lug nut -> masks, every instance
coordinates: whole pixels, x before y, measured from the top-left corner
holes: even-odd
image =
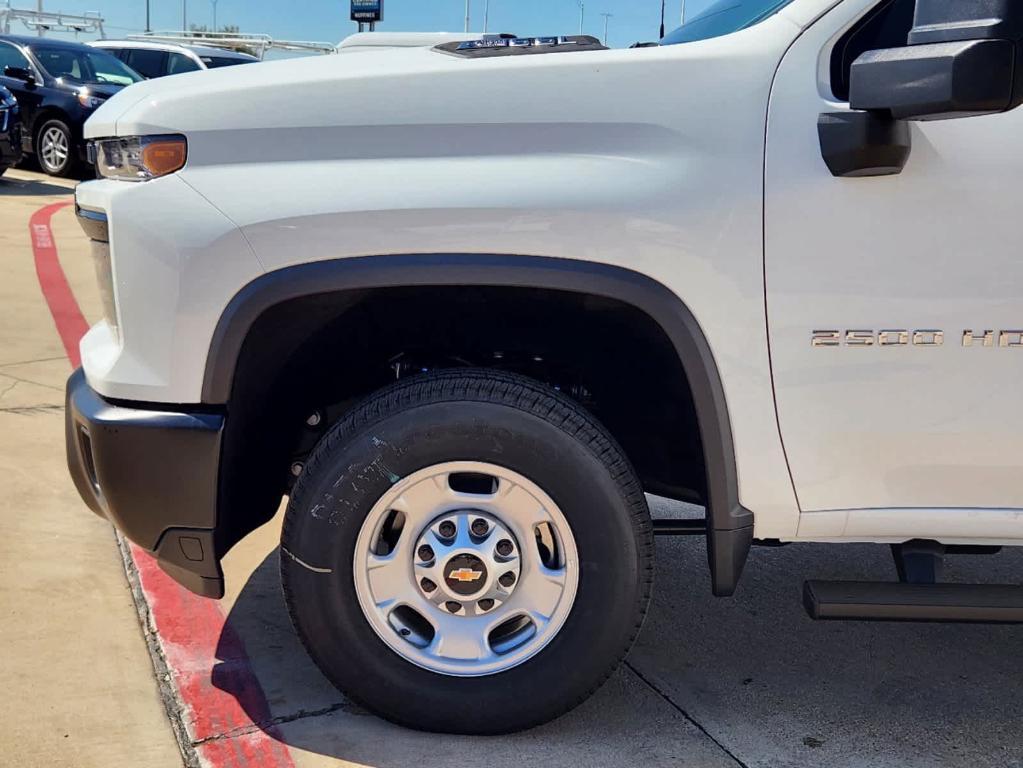
[[[502,539],[497,543],[496,548],[497,553],[502,557],[506,557],[511,555],[514,549],[513,543],[507,539]]]
[[[506,587],[510,587],[516,582],[515,574],[511,572],[507,572],[500,576],[499,581],[499,585]]]
[[[494,600],[489,598],[485,598],[478,601],[478,605],[479,609],[485,611],[489,611],[494,605]]]
[[[479,518],[472,522],[471,529],[473,534],[479,537],[485,536],[488,532],[490,526],[486,520]]]
[[[445,606],[450,613],[456,613],[461,610],[462,607],[460,603],[453,601],[449,601],[445,603]]]
[[[291,465],[291,472],[294,477],[299,477],[302,473],[304,469],[304,465],[300,462],[296,462]]]
[[[429,545],[424,545],[419,548],[417,553],[420,560],[424,562],[428,562],[434,560],[434,551]]]
[[[421,587],[425,593],[431,593],[436,590],[437,586],[433,581],[427,578],[423,578],[421,581]]]
[[[322,417],[321,413],[317,411],[311,414],[306,420],[306,424],[310,427],[315,427],[319,425],[322,421]]]
[[[403,637],[407,637],[411,635],[411,631],[407,628],[403,628],[399,630],[399,634]]]
[[[450,521],[445,521],[439,524],[438,530],[440,535],[445,538],[453,538],[456,534],[456,527],[454,523]]]

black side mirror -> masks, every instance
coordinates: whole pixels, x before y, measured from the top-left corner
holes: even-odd
[[[852,65],[850,80],[850,107],[857,110],[866,110],[899,120],[926,120],[947,119],[1005,112],[1023,104],[1023,75],[1018,70],[1023,61],[1023,2],[1015,0],[917,0],[913,27],[909,35],[907,47],[872,51],[862,54]]]
[[[27,68],[9,66],[5,66],[3,72],[6,77],[23,81],[29,85],[34,85],[36,81],[35,77],[31,70]]]
[[[901,173],[911,154],[911,134],[905,121],[949,119],[1006,112],[1023,104],[1023,0],[915,0],[914,22],[905,47],[870,51],[859,56],[851,66],[849,99],[851,111],[820,114],[818,128],[822,157],[835,177],[883,176]]]

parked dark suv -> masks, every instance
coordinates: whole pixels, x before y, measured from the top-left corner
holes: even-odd
[[[53,176],[71,176],[86,158],[85,144],[82,137],[82,125],[99,105],[119,90],[144,78],[115,57],[103,51],[81,44],[44,38],[0,35],[0,84],[13,92],[20,105],[24,150],[35,155],[43,171]]]
[[[20,160],[22,155],[20,121],[19,106],[13,94],[4,87],[0,85],[0,175]]]

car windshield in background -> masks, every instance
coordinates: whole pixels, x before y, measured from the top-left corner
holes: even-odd
[[[256,63],[256,61],[251,59],[213,56],[199,56],[206,66],[211,69],[232,66],[242,64]]]
[[[664,37],[660,44],[668,45],[692,42],[723,36],[754,25],[769,17],[791,2],[791,0],[717,0],[705,11]]]
[[[142,77],[115,57],[96,49],[81,49],[59,46],[33,45],[31,50],[41,66],[53,77],[76,81],[85,84],[101,84],[128,85],[142,81]]]

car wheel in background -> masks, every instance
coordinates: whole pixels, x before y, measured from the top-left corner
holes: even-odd
[[[44,172],[51,176],[64,177],[73,176],[77,163],[75,157],[72,135],[69,127],[61,120],[53,119],[45,122],[37,132],[35,144],[35,153],[37,161]]]

